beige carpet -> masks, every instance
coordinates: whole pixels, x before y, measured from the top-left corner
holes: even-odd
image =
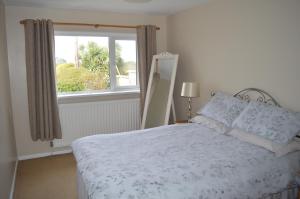
[[[68,154],[66,155],[61,155],[28,160],[23,161],[19,161],[14,198],[17,199],[77,199],[76,178],[76,163],[73,154]]]

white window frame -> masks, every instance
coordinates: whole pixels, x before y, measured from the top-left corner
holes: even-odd
[[[63,31],[57,30],[54,35],[57,36],[89,36],[104,37],[108,37],[109,56],[110,80],[110,88],[108,89],[89,91],[85,91],[65,94],[61,94],[57,93],[59,98],[61,97],[84,96],[89,95],[93,96],[98,95],[104,95],[107,93],[109,96],[113,93],[126,93],[130,92],[134,93],[139,92],[140,89],[139,84],[139,80],[138,67],[136,67],[136,85],[134,86],[117,86],[116,72],[115,63],[115,41],[118,40],[132,40],[137,41],[137,38],[136,33],[104,32],[88,31]],[[136,55],[136,65],[138,62],[138,58]]]

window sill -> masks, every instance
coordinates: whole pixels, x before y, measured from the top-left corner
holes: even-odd
[[[80,103],[94,102],[98,101],[102,101],[117,100],[126,99],[139,98],[140,91],[138,90],[132,90],[128,91],[111,91],[99,93],[95,93],[75,94],[70,94],[62,95],[58,96],[58,104]]]

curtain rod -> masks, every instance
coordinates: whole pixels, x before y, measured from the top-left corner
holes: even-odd
[[[71,26],[93,26],[95,28],[105,27],[106,28],[120,28],[135,29],[141,26],[141,25],[134,26],[126,25],[116,25],[102,24],[98,24],[82,23],[75,23],[59,22],[53,22],[54,25],[58,25]],[[25,20],[21,20],[20,23],[20,24],[24,24],[25,22]],[[160,30],[160,28],[158,27],[156,27],[156,30]]]

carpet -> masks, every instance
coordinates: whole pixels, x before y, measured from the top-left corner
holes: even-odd
[[[14,196],[14,199],[77,199],[76,169],[76,162],[73,154],[62,155],[52,156],[29,160],[19,161],[16,180],[16,184]]]

